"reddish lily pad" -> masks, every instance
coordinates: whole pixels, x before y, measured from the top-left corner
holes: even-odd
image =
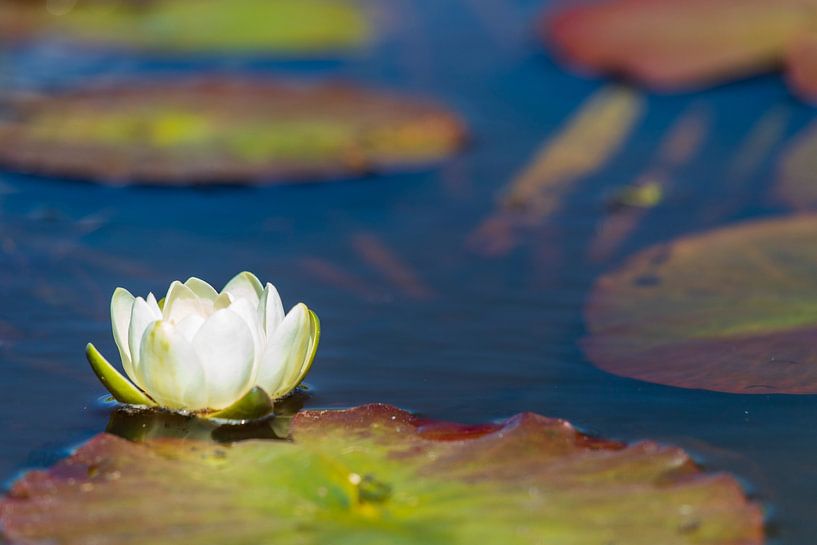
[[[5,39],[17,40],[43,36],[57,37],[76,42],[108,46],[112,45],[154,51],[187,52],[253,52],[292,56],[323,54],[358,47],[369,38],[370,24],[360,5],[355,0],[89,0],[11,1],[5,0],[0,15],[0,35]]]
[[[633,545],[756,545],[764,541],[760,507],[746,499],[737,482],[727,475],[701,473],[682,450],[646,442],[629,446],[584,436],[565,422],[525,413],[498,425],[467,426],[426,422],[389,406],[375,405],[343,411],[306,411],[293,418],[293,441],[246,441],[227,446],[198,441],[158,439],[137,444],[103,433],[49,471],[33,471],[17,482],[0,507],[0,522],[10,544],[57,543],[64,545],[142,544],[149,535],[151,544],[205,545],[289,543],[302,545],[347,544],[453,545],[471,543],[596,545],[614,543]]]
[[[604,370],[627,377],[674,386],[747,394],[768,393],[817,394],[817,244],[817,216],[800,216],[789,219],[754,222],[679,240],[646,250],[628,261],[622,268],[598,280],[586,311],[590,335],[584,345],[591,360]]]
[[[815,28],[812,15],[817,3],[811,0],[610,0],[594,4],[566,7],[545,22],[543,33],[570,62],[593,71],[620,73],[656,88],[670,90],[696,88],[776,69],[784,63],[791,41]]]
[[[135,182],[161,184],[251,183],[310,180],[424,166],[438,161],[455,151],[464,140],[464,128],[457,118],[434,105],[338,84],[300,85],[272,80],[213,79],[157,82],[151,84],[85,89],[56,96],[15,101],[10,116],[0,120],[0,165],[23,171],[115,183]]]

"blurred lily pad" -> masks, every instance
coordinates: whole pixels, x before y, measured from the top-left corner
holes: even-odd
[[[789,55],[789,48],[793,40],[814,30],[813,13],[817,6],[814,0],[621,0],[607,0],[599,3],[565,7],[547,18],[543,26],[543,35],[570,62],[582,68],[609,73],[620,73],[656,88],[668,90],[696,88],[773,70],[781,66]]]
[[[158,51],[198,52],[230,52],[241,51],[293,56],[323,54],[359,46],[367,40],[371,32],[370,23],[361,6],[353,0],[84,0],[5,1],[0,12],[0,33],[7,39],[24,39],[32,37],[53,37],[103,46],[119,46]]]
[[[758,506],[748,501],[733,477],[701,473],[682,450],[646,442],[628,446],[584,436],[565,422],[525,413],[498,425],[466,426],[426,422],[389,406],[375,405],[343,411],[304,411],[292,423],[294,441],[246,441],[229,445],[167,438],[134,443],[103,433],[49,471],[33,471],[17,482],[0,506],[0,520],[9,543],[114,544],[142,544],[149,534],[151,544],[339,544],[450,545],[472,543],[596,545],[609,542],[633,545],[754,545],[763,542],[762,517]]]
[[[789,219],[753,222],[659,245],[636,255],[616,271],[601,278],[592,293],[586,314],[590,335],[584,343],[590,359],[601,368],[615,374],[661,384],[736,393],[772,393],[817,394],[817,244],[817,216],[802,216]]]
[[[161,184],[253,183],[312,180],[426,166],[454,152],[463,142],[465,131],[458,118],[434,105],[339,84],[303,85],[273,80],[210,79],[161,82],[78,90],[55,96],[15,100],[7,117],[0,119],[0,165],[17,170],[119,184],[131,182]]]

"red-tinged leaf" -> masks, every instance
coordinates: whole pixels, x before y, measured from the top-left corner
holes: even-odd
[[[817,304],[817,216],[802,216],[789,219],[753,222],[663,244],[644,251],[599,280],[591,296],[586,315],[590,334],[584,345],[591,360],[601,368],[615,374],[666,385],[748,394],[765,393],[817,394],[817,315],[814,311]]]
[[[811,15],[817,3],[813,0],[615,0],[564,8],[547,19],[543,26],[543,34],[570,63],[595,72],[619,73],[660,89],[672,90],[695,88],[772,70],[782,64],[788,45],[793,38],[813,27]]]
[[[746,498],[733,477],[701,473],[682,450],[649,442],[627,445],[583,436],[566,422],[525,413],[497,425],[473,426],[428,422],[389,406],[371,405],[343,411],[303,411],[292,420],[293,442],[252,440],[228,445],[177,439],[155,439],[136,444],[110,435],[101,434],[50,470],[31,472],[17,482],[0,506],[0,522],[11,545],[49,542],[65,545],[193,544],[198,545],[287,544],[310,545],[347,544],[451,545],[476,543],[597,545],[603,543],[645,545],[758,545],[763,542],[761,510]]]

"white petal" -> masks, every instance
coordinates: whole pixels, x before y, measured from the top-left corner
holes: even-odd
[[[271,283],[267,283],[259,305],[258,310],[264,332],[267,339],[271,338],[277,328],[280,324],[284,317],[284,308],[279,294],[277,290]]]
[[[195,277],[190,277],[184,284],[193,291],[194,294],[198,297],[202,312],[207,316],[213,313],[215,301],[219,294],[210,284],[205,281]]]
[[[164,304],[163,311],[163,319],[172,323],[177,324],[189,315],[193,314],[205,317],[203,310],[195,293],[187,286],[175,280],[170,286]]]
[[[141,363],[141,345],[144,334],[149,325],[156,321],[161,319],[161,313],[158,308],[148,304],[143,298],[139,297],[134,300],[128,332],[128,344],[130,351],[132,363],[131,372],[127,374],[137,386],[144,389],[144,381],[142,380]]]
[[[147,392],[162,406],[174,409],[197,410],[207,408],[207,397],[205,385],[205,376],[192,345],[169,322],[159,320],[151,324],[146,331],[141,344],[141,373],[144,379]]]
[[[262,326],[258,319],[258,313],[256,308],[252,306],[251,302],[245,299],[237,299],[227,308],[240,317],[246,324],[253,338],[254,352],[259,359],[263,352],[266,341]]]
[[[146,298],[146,302],[151,308],[154,312],[161,316],[162,311],[158,304],[157,300],[151,291]]]
[[[311,326],[307,307],[300,302],[288,313],[267,344],[266,350],[259,368],[256,384],[265,390],[270,396],[274,398],[289,390],[291,385],[298,377],[307,353],[309,346]]]
[[[218,295],[218,291],[205,281],[195,277],[190,277],[184,284],[194,292],[199,298],[213,301]]]
[[[206,378],[208,393],[208,407],[214,409],[225,408],[242,397],[254,385],[255,365],[255,351],[253,339],[248,326],[242,318],[230,310],[225,309],[216,312],[205,322],[194,339],[193,344],[197,357],[203,368]]]
[[[229,293],[223,292],[215,299],[214,304],[214,310],[220,310],[228,308],[232,304],[234,299]]]
[[[257,277],[253,274],[249,272],[242,272],[229,281],[222,291],[222,293],[228,293],[232,296],[233,300],[244,298],[252,302],[253,308],[257,308],[263,291],[263,287]]]
[[[116,288],[111,299],[111,319],[114,339],[119,351],[123,367],[128,376],[132,375],[132,361],[128,344],[128,332],[134,299],[133,294],[122,288]]]
[[[195,314],[191,314],[185,318],[178,324],[176,326],[177,331],[183,335],[191,344],[197,333],[205,322],[205,318]]]

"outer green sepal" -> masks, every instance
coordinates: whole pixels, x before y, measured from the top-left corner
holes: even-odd
[[[118,372],[101,354],[92,343],[88,343],[86,347],[86,356],[94,372],[99,380],[118,402],[134,405],[155,406],[155,402]]]
[[[207,414],[207,418],[212,418],[236,420],[251,420],[263,417],[271,413],[273,409],[273,403],[269,396],[262,388],[255,386],[246,394],[240,399],[228,407],[219,411]]]

